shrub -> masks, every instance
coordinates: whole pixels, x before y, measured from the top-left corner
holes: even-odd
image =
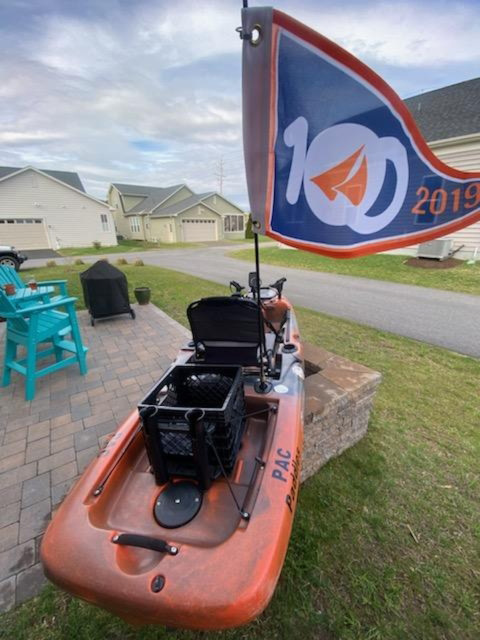
[[[250,215],[247,222],[245,234],[245,238],[248,239],[253,239],[254,237],[253,229],[252,224],[252,219],[251,215]]]
[[[127,265],[128,263],[128,261],[124,258],[119,258],[116,262],[116,264],[120,266],[121,265]]]
[[[94,248],[97,250],[99,250],[101,247],[101,242],[99,241],[95,241],[92,243]]]
[[[46,263],[46,267],[56,267],[57,265],[56,261],[54,260],[48,260]]]
[[[138,259],[133,263],[135,265],[133,266],[141,267],[139,266],[144,266],[144,264],[143,260],[139,259]]]
[[[81,258],[77,258],[76,260],[75,258],[74,264],[77,265],[83,265],[85,264],[83,260]]]

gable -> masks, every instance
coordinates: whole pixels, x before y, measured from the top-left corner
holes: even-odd
[[[53,201],[77,203],[80,208],[88,207],[89,201],[107,209],[108,211],[108,204],[97,199],[90,195],[33,168],[27,168],[0,180],[0,192],[3,198],[5,194],[15,194],[15,201],[18,203],[25,203],[26,207],[34,207],[39,209],[38,213],[42,213],[42,207],[46,207],[48,202]]]
[[[217,211],[222,214],[233,213],[245,213],[241,208],[229,201],[225,198],[219,194],[212,194],[212,195],[204,199],[203,198],[203,202]]]
[[[127,212],[140,203],[146,201],[146,196],[121,195],[124,211]]]
[[[74,172],[44,170],[43,170],[37,170],[67,185],[85,193],[85,190],[78,174]],[[25,167],[21,168],[17,167],[4,167],[0,167],[0,180],[9,176],[11,176],[26,169],[31,170],[29,167]]]
[[[190,188],[185,185],[183,185],[181,189],[174,193],[170,196],[162,203],[153,209],[152,211],[160,212],[163,207],[168,207],[192,196],[193,192]]]

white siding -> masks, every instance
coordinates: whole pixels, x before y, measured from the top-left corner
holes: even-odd
[[[445,164],[463,171],[480,171],[480,135],[476,136],[466,136],[464,139],[460,138],[433,142],[429,145],[432,150]],[[473,224],[459,231],[453,233],[445,237],[453,240],[453,250],[457,249],[464,245],[462,249],[454,256],[461,259],[470,259],[477,247],[480,256],[480,221]],[[416,255],[418,244],[413,246],[386,252],[389,253]]]
[[[90,246],[96,240],[105,246],[117,244],[113,219],[108,207],[84,195],[34,171],[29,170],[0,182],[0,218],[42,218],[45,222],[50,248]],[[101,214],[108,214],[109,231],[103,231],[102,227]],[[15,244],[21,249],[21,236]]]

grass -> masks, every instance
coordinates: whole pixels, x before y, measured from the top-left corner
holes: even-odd
[[[204,246],[224,244],[238,244],[253,243],[253,240],[249,240],[244,238],[236,239],[226,239],[211,243],[204,242],[192,243],[179,242],[166,244],[137,240],[130,240],[126,239],[119,241],[118,246],[101,246],[98,249],[92,246],[81,247],[63,248],[58,250],[59,254],[64,257],[72,257],[88,255],[96,255],[101,256],[107,254],[137,252],[149,250],[191,248]],[[271,239],[265,236],[259,236],[259,242],[272,242]]]
[[[228,239],[228,242],[237,243],[251,243],[253,246],[253,238],[241,238],[239,239]],[[260,243],[274,243],[275,241],[271,238],[267,236],[259,234],[258,237]]]
[[[197,246],[196,244],[190,243],[179,243],[165,244],[136,240],[129,240],[125,239],[120,241],[117,246],[102,246],[97,249],[92,246],[67,248],[63,248],[57,251],[62,256],[67,257],[72,256],[95,255],[101,256],[105,254],[123,253],[136,252],[155,249],[176,249]]]
[[[188,302],[200,298],[229,292],[227,286],[223,287],[214,283],[192,277],[182,273],[151,266],[135,266],[131,265],[115,265],[125,273],[129,282],[130,299],[134,301],[133,289],[138,286],[145,286],[150,287],[152,294],[152,302],[162,309],[168,310],[168,314],[180,322],[186,323],[185,310]],[[68,294],[78,297],[77,308],[81,309],[85,308],[79,277],[79,273],[87,269],[89,265],[63,265],[65,266],[49,267],[22,270],[21,275],[22,279],[27,282],[33,276],[39,281],[59,278],[68,280]],[[116,264],[113,259],[112,264]]]
[[[360,443],[324,467],[303,485],[286,563],[272,603],[259,619],[243,629],[200,635],[206,640],[431,640],[478,640],[480,624],[480,571],[477,554],[480,547],[480,479],[478,462],[480,455],[479,410],[480,362],[442,349],[300,308],[298,312],[303,338],[383,373],[367,436]],[[160,628],[135,629],[102,611],[49,587],[37,598],[0,618],[0,637],[22,640],[62,640],[69,637],[81,640],[195,640],[200,634],[185,632],[167,632]],[[145,283],[152,286],[154,302],[185,325],[185,306],[196,296],[223,293],[226,287],[154,267],[126,267],[131,287]],[[78,292],[77,268],[35,269],[36,279],[68,276],[71,292]]]
[[[244,238],[236,239],[226,239],[212,243],[190,243],[182,242],[163,244],[165,243],[154,243],[146,241],[125,239],[118,242],[117,246],[101,246],[98,249],[92,246],[81,247],[63,248],[58,250],[59,254],[64,257],[73,257],[87,255],[96,255],[100,256],[107,254],[137,252],[149,250],[190,248],[203,246],[223,244],[238,244],[251,242],[253,245],[253,240],[249,240]],[[270,238],[263,236],[259,236],[260,242],[271,242]]]
[[[298,250],[289,250],[269,247],[261,249],[261,260],[265,263],[302,269],[389,281],[398,283],[409,284],[480,295],[480,261],[473,265],[464,264],[448,270],[426,269],[415,268],[404,264],[408,258],[403,255],[397,255],[379,254],[346,260],[336,259]],[[252,262],[254,258],[253,250],[238,250],[228,254],[232,257]]]

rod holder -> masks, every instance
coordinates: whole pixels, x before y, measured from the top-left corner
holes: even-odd
[[[150,422],[151,418],[155,415],[155,408],[149,407],[141,410],[140,415],[143,427],[142,431],[146,442],[146,448],[155,479],[156,485],[163,485],[169,481],[169,476],[165,454],[163,450],[161,439],[158,434],[155,433],[156,427],[155,423]]]
[[[199,485],[202,490],[208,490],[211,485],[211,479],[208,461],[208,450],[205,435],[205,425],[204,420],[205,412],[199,408],[194,408],[189,410],[184,414],[189,426],[192,445],[192,451]]]

